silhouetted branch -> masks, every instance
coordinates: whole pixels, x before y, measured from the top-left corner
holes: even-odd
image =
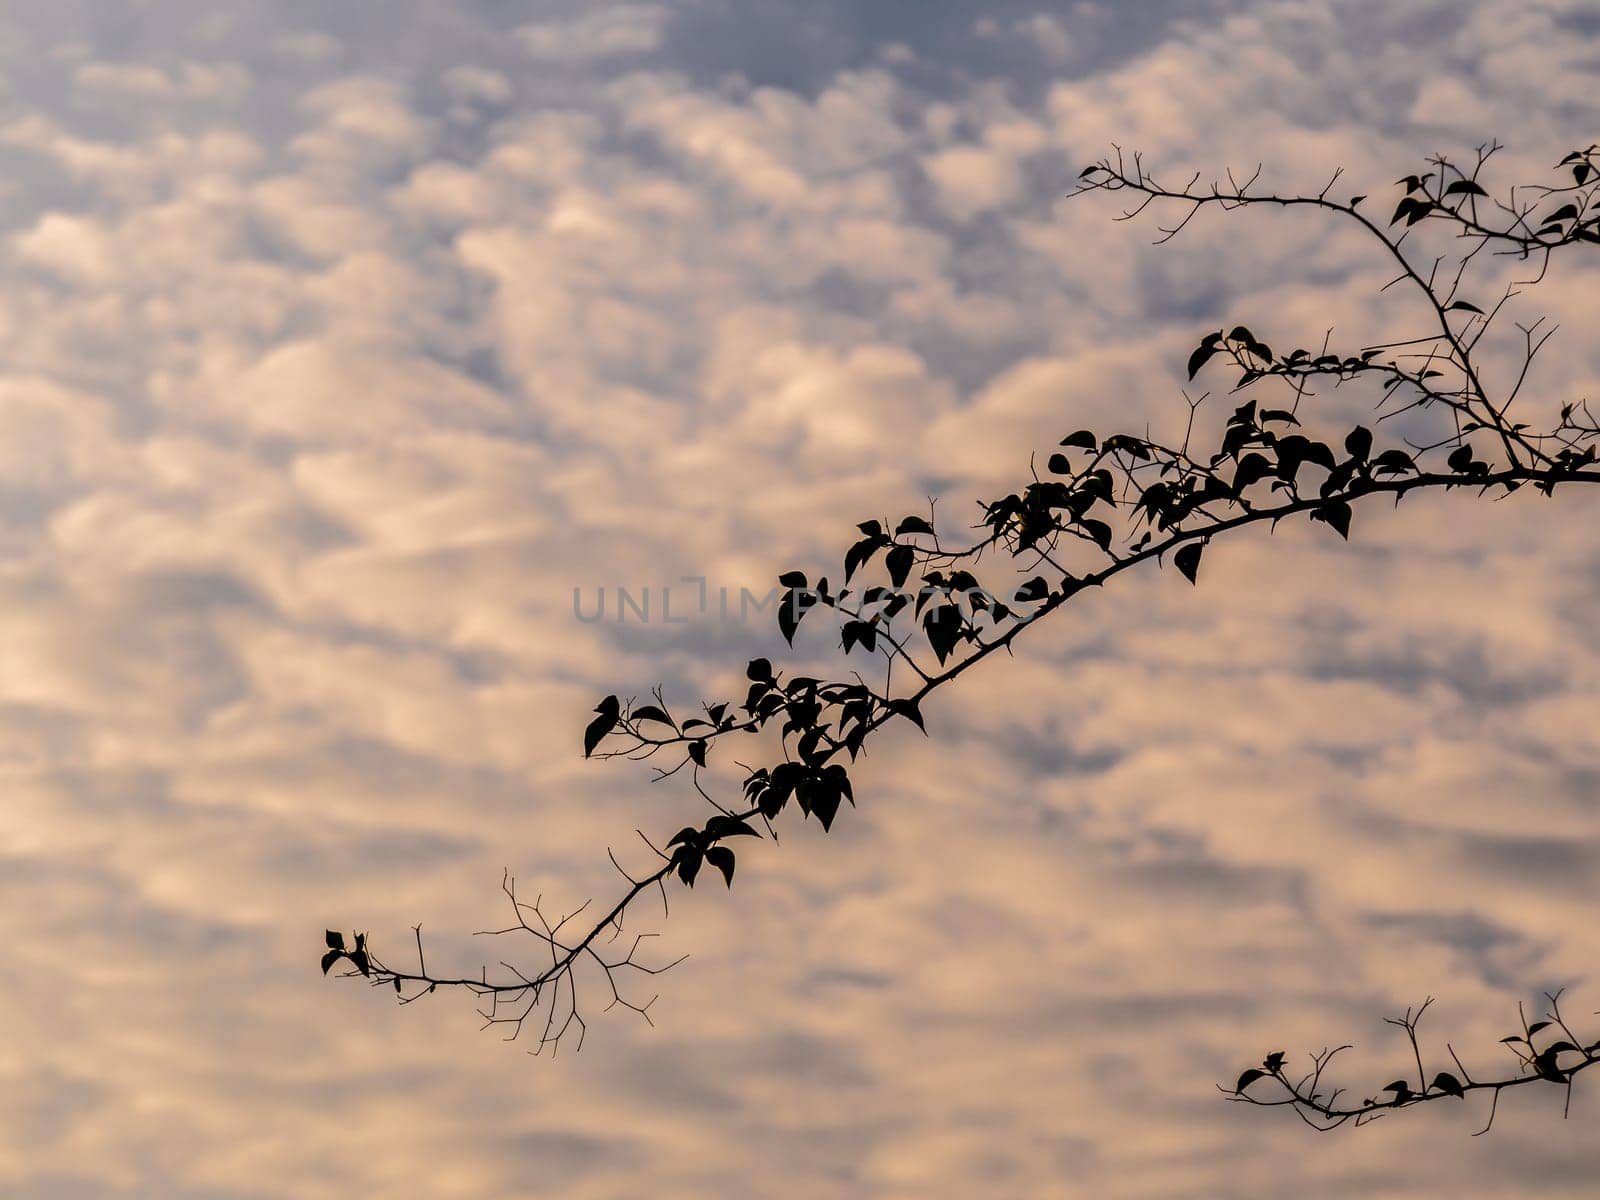
[[[922,702],[1090,588],[1101,587],[1141,564],[1170,562],[1193,584],[1208,546],[1250,528],[1304,515],[1348,538],[1356,505],[1377,496],[1399,500],[1417,490],[1502,495],[1530,485],[1547,495],[1563,484],[1600,482],[1599,426],[1584,399],[1565,403],[1556,426],[1541,432],[1507,416],[1550,332],[1522,326],[1522,368],[1503,398],[1489,392],[1475,355],[1479,342],[1518,289],[1539,282],[1555,252],[1599,240],[1597,147],[1572,152],[1559,164],[1573,184],[1516,190],[1496,201],[1478,180],[1497,147],[1489,144],[1466,171],[1437,156],[1426,174],[1402,178],[1403,198],[1386,226],[1358,211],[1365,198],[1329,199],[1338,172],[1316,196],[1284,196],[1254,191],[1260,173],[1197,190],[1198,175],[1178,190],[1160,185],[1138,156],[1118,152],[1083,171],[1079,193],[1128,192],[1137,198],[1122,220],[1158,204],[1179,207],[1181,218],[1160,231],[1170,241],[1202,207],[1307,206],[1363,228],[1417,298],[1426,328],[1350,351],[1298,348],[1280,355],[1244,325],[1205,334],[1188,360],[1188,378],[1226,366],[1237,372],[1231,392],[1280,386],[1289,399],[1279,408],[1247,399],[1233,408],[1215,445],[1196,448],[1196,413],[1212,394],[1191,400],[1184,437],[1170,446],[1143,435],[1072,432],[1018,491],[979,506],[980,519],[959,543],[940,534],[933,515],[863,521],[845,554],[840,587],[795,570],[779,576],[778,626],[788,642],[813,612],[832,614],[844,654],[865,653],[882,673],[882,682],[780,675],[766,658],[747,663],[745,696],[701,703],[693,717],[675,717],[658,687],[645,703],[606,696],[583,734],[586,757],[669,758],[656,779],[687,775],[715,815],[673,834],[642,873],[631,873],[608,851],[626,886],[603,914],[584,925],[578,912],[548,921],[538,901],[526,906],[504,881],[516,921],[493,934],[529,936],[545,951],[538,971],[500,963],[500,974],[450,979],[429,972],[420,950],[415,970],[400,970],[330,932],[324,972],[338,961],[409,1002],[447,986],[477,995],[486,1021],[515,1036],[541,1012],[540,1049],[586,1029],[579,1011],[579,969],[591,968],[605,979],[613,1005],[647,1016],[649,1004],[626,999],[618,980],[660,972],[637,959],[641,934],[621,957],[610,952],[635,901],[674,878],[691,887],[707,863],[732,887],[736,837],[775,836],[773,823],[791,804],[829,829],[843,802],[856,803],[848,771],[874,732],[898,718],[923,727]],[[1376,428],[1409,411],[1437,413],[1436,435],[1426,442],[1380,445],[1376,431],[1361,425],[1317,437],[1307,430],[1317,388],[1364,384],[1378,392]],[[1435,1097],[1414,1040],[1417,1012],[1399,1020],[1416,1050],[1420,1091],[1346,1111],[1320,1089],[1323,1073],[1339,1049],[1314,1056],[1312,1072],[1291,1084],[1274,1054],[1260,1072],[1288,1089],[1280,1100],[1259,1101],[1238,1084],[1234,1099],[1293,1106],[1302,1116],[1339,1124]],[[704,786],[708,758],[727,737],[761,734],[776,725],[782,760],[746,770],[738,801],[720,802]],[[1459,296],[1475,257],[1487,247],[1540,261],[1537,277],[1507,287],[1487,309]],[[1453,260],[1414,261],[1407,242],[1418,225],[1448,228],[1466,246]],[[1593,1045],[1580,1063],[1547,1061],[1535,1078],[1570,1078],[1593,1060]],[[1003,582],[986,585],[974,572],[990,562],[1010,572]],[[1501,1090],[1527,1079],[1460,1085]],[[915,678],[897,683],[894,666],[902,661]]]
[[[1445,1045],[1456,1071],[1436,1071],[1430,1080],[1417,1033],[1418,1025],[1432,998],[1402,1016],[1385,1020],[1405,1031],[1417,1072],[1417,1087],[1401,1077],[1379,1089],[1386,1099],[1365,1098],[1357,1105],[1339,1103],[1343,1089],[1323,1090],[1323,1075],[1334,1057],[1349,1045],[1311,1055],[1311,1069],[1296,1079],[1289,1076],[1281,1050],[1268,1054],[1260,1067],[1245,1070],[1232,1087],[1217,1086],[1232,1101],[1263,1107],[1290,1107],[1309,1126],[1325,1132],[1349,1122],[1359,1126],[1396,1110],[1447,1099],[1464,1099],[1473,1092],[1488,1092],[1491,1097],[1489,1114],[1480,1135],[1491,1129],[1502,1091],[1544,1081],[1566,1088],[1564,1114],[1569,1113],[1573,1078],[1600,1060],[1600,1040],[1584,1044],[1560,1014],[1559,992],[1545,994],[1551,1008],[1546,1018],[1529,1024],[1519,1004],[1521,1032],[1500,1039],[1517,1060],[1516,1074],[1474,1080],[1450,1045]],[[1550,1030],[1542,1047],[1535,1039]]]

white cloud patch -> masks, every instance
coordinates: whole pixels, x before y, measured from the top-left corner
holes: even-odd
[[[529,23],[517,30],[517,37],[525,53],[534,60],[561,63],[580,63],[617,57],[642,55],[654,50],[660,42],[668,15],[667,8],[658,5],[614,4],[596,8],[578,17],[565,21]]]

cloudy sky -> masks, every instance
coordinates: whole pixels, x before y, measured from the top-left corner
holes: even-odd
[[[1080,602],[929,705],[930,739],[886,731],[856,776],[860,810],[742,853],[737,884],[676,895],[659,952],[692,957],[660,982],[654,1025],[597,1010],[581,1054],[535,1058],[480,1031],[467,996],[409,1006],[316,971],[323,927],[362,928],[397,961],[419,921],[441,967],[529,954],[470,934],[505,921],[501,874],[567,908],[614,886],[604,852],[699,815],[694,794],[631,763],[582,761],[580,731],[601,694],[738,695],[746,658],[783,649],[764,621],[577,621],[573,590],[768,586],[781,569],[834,570],[856,522],[939,505],[955,516],[1025,480],[1029,456],[1074,428],[1181,428],[1184,357],[1203,332],[1240,319],[1285,345],[1373,330],[1384,265],[1346,232],[1264,211],[1199,221],[1163,248],[1103,195],[1062,201],[1079,167],[1120,143],[1178,178],[1258,164],[1275,187],[1315,191],[1342,164],[1352,191],[1384,196],[1429,153],[1505,141],[1498,180],[1538,179],[1568,149],[1600,138],[1600,11],[1585,0],[1154,0],[1126,3],[923,0],[673,0],[666,2],[15,0],[0,13],[0,936],[0,1190],[19,1200],[312,1200],[368,1193],[447,1198],[1236,1197],[1592,1195],[1599,1093],[1584,1078],[1563,1124],[1558,1091],[1518,1090],[1483,1139],[1481,1106],[1438,1106],[1331,1136],[1220,1099],[1213,1087],[1269,1051],[1356,1041],[1344,1081],[1361,1094],[1402,1073],[1407,1056],[1382,1019],[1435,994],[1431,1032],[1487,1072],[1521,1002],[1566,985],[1574,1014],[1600,1008],[1592,929],[1600,863],[1600,653],[1592,644],[1600,553],[1592,497],[1437,498],[1359,512],[1350,546],[1313,527],[1250,534],[1209,552],[1199,588],[1152,569]],[[1528,402],[1547,405],[1600,392],[1599,270],[1567,261],[1518,310],[1561,320]],[[795,661],[840,662],[803,637]]]

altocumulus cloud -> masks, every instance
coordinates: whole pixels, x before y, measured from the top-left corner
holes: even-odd
[[[1256,1052],[1359,1036],[1364,1066],[1384,1062],[1379,1017],[1436,992],[1456,1046],[1492,1046],[1516,1000],[1548,984],[1595,988],[1582,937],[1600,864],[1592,712],[1600,665],[1587,643],[1598,554],[1584,497],[1368,514],[1349,548],[1291,528],[1211,555],[1198,591],[1163,575],[1128,581],[938,704],[931,741],[890,735],[861,772],[862,807],[825,841],[810,828],[744,858],[736,906],[707,889],[675,899],[665,946],[695,957],[663,983],[656,1028],[604,1017],[579,1057],[531,1063],[442,1000],[404,1010],[315,975],[318,930],[354,921],[397,954],[417,919],[466,970],[486,947],[455,935],[499,922],[499,870],[572,905],[608,885],[602,846],[693,813],[692,796],[578,756],[578,731],[595,696],[667,679],[676,697],[722,691],[771,636],[755,628],[575,622],[571,588],[707,579],[762,590],[779,569],[831,561],[855,520],[918,509],[932,490],[953,518],[1070,428],[1180,422],[1182,362],[1197,333],[1234,317],[1274,323],[1289,338],[1382,329],[1381,270],[1353,241],[1291,218],[1199,222],[1164,249],[1093,201],[1061,203],[1076,169],[1117,140],[1178,175],[1261,162],[1283,188],[1320,188],[1335,164],[1375,191],[1425,153],[1502,137],[1518,174],[1595,135],[1596,24],[1581,3],[925,4],[632,4],[198,5],[12,5],[1,28],[0,672],[5,978],[0,1183],[15,1197],[331,1197],[362,1188],[431,1196],[935,1197],[1443,1194],[1587,1195],[1585,1125],[1529,1098],[1477,1142],[1460,1116],[1326,1140],[1220,1103],[1210,1087]],[[1594,269],[1554,276],[1532,299],[1568,323],[1540,378],[1550,397],[1595,390]]]

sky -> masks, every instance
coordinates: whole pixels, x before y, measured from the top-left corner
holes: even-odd
[[[744,847],[731,894],[715,879],[638,918],[668,960],[650,1024],[594,1003],[582,1052],[537,1056],[480,1028],[469,997],[442,993],[413,1006],[317,971],[324,928],[360,929],[399,964],[420,921],[437,967],[529,960],[533,947],[471,936],[506,922],[502,875],[561,909],[616,888],[607,857],[701,816],[703,802],[640,764],[583,760],[581,733],[599,696],[736,697],[750,656],[837,672],[844,660],[809,631],[789,651],[765,621],[692,612],[693,580],[762,593],[782,570],[834,571],[858,521],[937,508],[952,521],[1026,480],[1029,459],[1075,428],[1181,430],[1185,359],[1202,333],[1241,321],[1275,344],[1379,335],[1416,321],[1363,241],[1318,219],[1257,211],[1202,218],[1165,246],[1106,195],[1065,199],[1079,168],[1120,144],[1175,181],[1242,168],[1287,193],[1338,184],[1386,203],[1426,156],[1503,141],[1494,179],[1531,182],[1600,133],[1600,11],[1582,0],[1152,0],[1138,3],[690,0],[663,3],[17,0],[0,13],[0,1031],[0,1191],[17,1200],[314,1200],[377,1192],[432,1198],[1142,1198],[1592,1195],[1597,1093],[1581,1079],[1565,1123],[1558,1088],[1509,1093],[1488,1137],[1482,1103],[1442,1104],[1327,1136],[1216,1092],[1264,1054],[1355,1042],[1341,1081],[1362,1095],[1405,1071],[1409,1051],[1384,1020],[1433,995],[1423,1043],[1491,1073],[1521,1004],[1564,986],[1572,1015],[1600,1008],[1591,934],[1600,865],[1600,654],[1592,640],[1600,548],[1590,496],[1431,497],[1358,509],[1350,543],[1299,523],[1214,546],[1195,589],[1171,571],[1131,571],[930,701],[927,731],[886,729],[854,774],[858,804],[828,833],[786,817],[782,844]],[[1536,412],[1600,391],[1596,262],[1565,260],[1515,310],[1560,321],[1524,401]],[[654,595],[653,620],[578,620],[602,587]],[[1338,395],[1326,411],[1357,420],[1372,398]],[[1504,378],[1516,334],[1484,349]]]

